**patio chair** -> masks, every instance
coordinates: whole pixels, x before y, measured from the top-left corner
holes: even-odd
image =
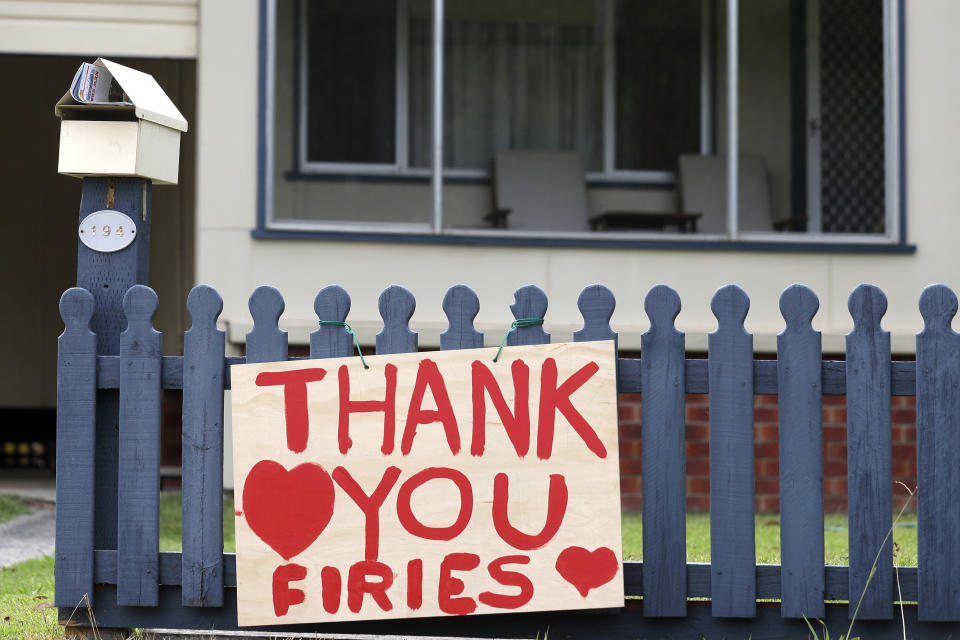
[[[587,195],[582,164],[578,152],[572,151],[525,150],[499,151],[494,160],[494,194],[495,210],[484,218],[495,226],[523,230],[585,231],[589,229]]]
[[[726,214],[727,155],[698,155],[690,154],[679,156],[678,188],[682,211],[689,213],[700,213],[699,230],[706,233],[724,233],[727,229]],[[775,221],[772,212],[767,172],[763,158],[753,154],[739,154],[738,206],[738,226],[743,231],[765,231],[806,230],[806,217],[793,217]]]
[[[660,230],[674,226],[680,231],[695,231],[700,214],[687,214],[674,212],[618,210],[601,212],[596,215],[590,216],[583,167],[579,154],[574,151],[525,150],[510,150],[497,153],[494,164],[494,194],[495,210],[483,218],[496,227],[520,230],[551,231],[627,231]]]

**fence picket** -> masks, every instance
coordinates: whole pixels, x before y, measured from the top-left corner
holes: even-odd
[[[548,304],[547,297],[544,291],[535,285],[527,285],[516,290],[514,294],[515,302],[509,306],[515,319],[528,318],[544,318]],[[519,327],[508,334],[507,345],[512,346],[550,344],[550,335],[539,325],[524,327]]]
[[[960,504],[956,498],[960,491],[960,467],[956,459],[960,449],[960,397],[957,392],[960,387],[960,335],[951,328],[951,323],[958,310],[957,296],[945,285],[931,285],[922,292],[919,305],[925,328],[917,336],[916,349],[917,367],[916,408],[918,509],[918,616],[920,620],[955,621],[960,619]]]
[[[649,291],[645,300],[645,309],[650,321],[650,329],[641,336],[641,393],[643,500],[643,580],[644,614],[650,616],[682,616],[686,614],[687,577],[686,573],[685,480],[685,336],[673,325],[682,305],[677,292],[665,285],[657,285]]]
[[[118,527],[118,571],[117,602],[118,606],[157,606],[159,595],[159,501],[160,479],[160,421],[162,337],[151,325],[158,306],[158,300],[154,290],[142,285],[134,285],[124,296],[123,306],[128,325],[120,336],[120,359],[122,372],[119,396]]]
[[[618,335],[610,326],[609,322],[615,309],[616,303],[615,297],[611,290],[602,284],[593,284],[584,288],[578,296],[577,305],[585,322],[582,328],[574,332],[573,337],[575,342],[598,340],[613,340],[616,348],[618,340]]]
[[[223,515],[222,511],[224,430],[223,411],[225,333],[215,326],[223,307],[222,299],[216,290],[204,284],[193,288],[186,302],[193,326],[184,334],[182,437],[182,602],[184,606],[221,607],[224,601],[223,576]]]
[[[412,353],[418,351],[418,334],[410,330],[409,322],[415,310],[416,302],[412,293],[407,289],[399,285],[391,285],[380,294],[379,301],[379,311],[384,323],[383,329],[376,336],[376,354]]]
[[[96,336],[89,328],[95,305],[93,296],[84,288],[70,288],[61,296],[60,311],[65,327],[58,341],[57,390],[57,464],[56,487],[57,495],[55,557],[55,605],[63,607],[74,607],[84,604],[84,596],[89,599],[85,604],[92,604],[94,595],[94,508],[96,405]]]
[[[461,284],[451,287],[446,293],[442,302],[442,307],[448,319],[448,329],[441,334],[441,350],[447,350],[479,348],[483,346],[483,334],[475,329],[474,320],[479,311],[479,300],[476,293],[469,287]]]
[[[278,324],[279,318],[286,307],[281,293],[275,288],[271,286],[259,286],[251,295],[248,302],[248,306],[254,323],[253,329],[246,334],[246,363],[252,363],[286,361],[288,356],[288,337],[287,332],[279,329]]]
[[[745,292],[737,285],[728,285],[716,291],[711,302],[711,308],[718,321],[718,329],[709,335],[710,489],[712,613],[716,617],[754,617],[756,612],[755,538],[754,527],[753,382],[753,351],[752,336],[745,329],[743,324],[749,307],[749,300]]]
[[[849,613],[852,618],[859,600],[863,597],[857,616],[861,619],[889,619],[892,615],[892,540],[886,537],[892,522],[891,409],[890,394],[890,334],[881,328],[880,322],[887,308],[886,296],[878,287],[861,284],[850,294],[848,306],[855,327],[846,337],[847,423],[849,514]],[[869,579],[876,560],[876,575]]]
[[[345,327],[334,325],[320,325],[310,335],[310,358],[324,358],[347,357],[353,355],[354,347],[354,342],[352,337]],[[349,294],[340,285],[332,285],[322,288],[315,297],[314,310],[319,320],[341,322],[345,322],[351,307],[351,300]]]
[[[787,326],[777,337],[781,525],[781,580],[782,598],[781,613],[783,617],[821,618],[825,615],[824,592],[825,586],[824,545],[823,455],[822,429],[821,334],[812,327],[812,320],[819,307],[819,300],[812,290],[802,285],[793,285],[784,291],[780,299],[780,309]]]

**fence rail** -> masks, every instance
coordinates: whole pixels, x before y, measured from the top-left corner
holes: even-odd
[[[928,286],[919,301],[925,328],[917,336],[916,362],[891,361],[889,335],[879,324],[888,304],[882,290],[864,284],[848,300],[855,327],[847,336],[846,361],[823,361],[819,333],[811,326],[820,302],[809,288],[795,284],[783,293],[779,305],[787,327],[777,339],[777,360],[754,360],[752,335],[743,327],[750,300],[735,284],[719,289],[710,306],[718,321],[706,359],[685,359],[683,334],[674,327],[681,303],[678,293],[663,285],[652,288],[644,301],[651,328],[642,336],[641,358],[618,358],[618,391],[642,394],[643,562],[625,562],[625,580],[629,606],[614,613],[481,616],[465,630],[460,620],[438,620],[338,625],[327,630],[464,635],[530,636],[550,624],[553,636],[629,636],[686,631],[759,636],[806,632],[805,615],[839,626],[864,596],[857,616],[876,637],[891,637],[900,630],[900,616],[915,634],[947,636],[960,620],[960,403],[960,336],[949,326],[957,311],[957,297],[945,285]],[[193,324],[184,336],[184,356],[162,356],[161,336],[151,325],[159,301],[151,289],[137,284],[123,298],[127,324],[116,355],[97,355],[97,337],[90,329],[94,308],[92,294],[76,287],[64,293],[60,306],[65,328],[58,345],[58,496],[55,604],[66,619],[86,597],[100,625],[236,629],[235,557],[222,551],[223,390],[230,388],[230,364],[289,360],[287,333],[278,327],[285,303],[276,288],[260,286],[249,298],[254,327],[246,336],[246,358],[224,356],[225,334],[215,326],[223,305],[219,294],[207,285],[194,288],[186,302]],[[753,395],[777,394],[780,408],[781,566],[756,565],[754,535]],[[892,499],[890,397],[916,395],[918,490],[918,567],[894,570],[891,539]],[[846,395],[848,421],[849,567],[824,567],[822,395]],[[711,565],[685,562],[685,394],[710,394]],[[183,389],[183,552],[158,552],[160,396],[163,389]],[[118,526],[116,549],[95,548],[95,463],[98,390],[119,389]],[[375,341],[378,355],[417,351],[417,334],[408,326],[417,304],[407,289],[393,285],[380,294],[379,307],[384,324]],[[481,307],[474,291],[460,284],[448,290],[441,304],[450,322],[440,341],[443,350],[482,347],[484,337],[472,324]],[[616,299],[606,286],[585,287],[578,301],[585,325],[573,335],[576,341],[617,339],[609,323]],[[310,335],[310,358],[351,356],[354,346],[350,334],[341,326],[321,325]],[[337,285],[320,290],[313,305],[319,320],[347,321],[350,295]],[[548,297],[537,286],[517,289],[511,310],[516,318],[545,317]],[[545,344],[552,338],[541,326],[526,326],[509,333],[507,345]],[[687,598],[709,598],[709,613]],[[895,601],[917,602],[896,612]],[[848,600],[840,614],[833,601]]]

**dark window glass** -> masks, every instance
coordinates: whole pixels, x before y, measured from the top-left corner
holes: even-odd
[[[679,154],[700,152],[701,24],[701,0],[662,0],[650,1],[618,0],[616,7],[615,57],[616,61],[616,96],[615,100],[616,138],[615,167],[624,170],[675,170]]]
[[[592,0],[526,0],[522,2],[477,2],[473,0],[447,0],[445,7],[444,70],[444,163],[446,167],[488,170],[496,151],[511,149],[577,150],[587,170],[600,170],[602,159],[602,38]],[[430,99],[432,36],[431,15],[425,1],[412,4],[410,25],[411,165],[427,166],[431,138],[430,111],[422,106]]]
[[[396,44],[396,7],[393,0],[325,0],[307,3],[307,141],[307,160],[316,162],[381,163],[393,164],[395,160]]]

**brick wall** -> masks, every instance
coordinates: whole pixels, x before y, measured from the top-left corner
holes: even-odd
[[[755,506],[758,512],[779,512],[779,466],[777,397],[772,395],[755,396],[754,414],[755,430]],[[708,396],[704,394],[688,394],[686,401],[686,437],[687,511],[704,512],[709,510],[709,409]],[[845,512],[847,508],[846,411],[844,396],[823,396],[824,474],[825,509],[828,513]],[[642,507],[641,422],[641,394],[619,394],[621,481],[623,509],[638,512]],[[915,397],[893,397],[892,402],[893,480],[902,482],[912,490],[916,487]],[[180,430],[181,394],[177,391],[164,391],[163,407],[162,464],[176,467],[180,465]],[[163,488],[179,487],[179,478],[164,477]],[[903,487],[894,485],[895,502],[904,499],[907,494]]]
[[[757,395],[754,402],[754,431],[755,507],[758,512],[779,512],[778,399],[773,395]],[[709,403],[707,394],[688,394],[686,400],[686,437],[687,511],[709,511]],[[845,512],[847,508],[846,409],[844,396],[823,396],[824,472],[824,504],[826,513]],[[642,506],[641,421],[641,394],[619,394],[621,483],[624,510],[640,510]],[[912,492],[916,485],[915,397],[893,397],[892,402],[892,466],[894,482],[903,482]],[[906,489],[895,483],[894,494],[897,505],[908,496]]]

